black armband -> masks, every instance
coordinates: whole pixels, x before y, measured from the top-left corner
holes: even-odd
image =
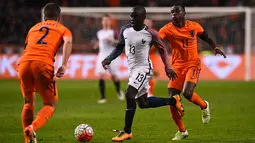
[[[216,45],[212,39],[208,36],[207,31],[206,33],[205,31],[201,34],[197,36],[204,41],[205,41],[209,44],[212,49],[216,48]]]

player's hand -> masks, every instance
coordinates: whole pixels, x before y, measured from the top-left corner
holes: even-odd
[[[101,63],[104,69],[106,70],[108,66],[110,63],[111,62],[107,59],[104,59]]]
[[[178,77],[174,70],[171,68],[165,69],[166,71],[166,75],[168,76],[169,80],[174,80]]]
[[[63,76],[66,71],[66,66],[64,65],[62,65],[58,70],[56,74],[56,78],[57,77],[59,78]]]
[[[221,51],[221,49],[217,47],[215,48],[214,49],[214,54],[217,55],[217,54],[221,55],[225,58],[227,58],[223,51]]]

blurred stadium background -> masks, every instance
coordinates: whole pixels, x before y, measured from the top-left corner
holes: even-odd
[[[212,124],[202,125],[198,108],[184,100],[187,115],[184,119],[192,135],[184,142],[200,142],[204,143],[211,142],[235,142],[240,143],[244,142],[251,143],[255,142],[254,106],[255,68],[255,6],[255,0],[182,0],[182,4],[187,7],[187,19],[198,21],[228,56],[227,60],[214,55],[210,51],[209,46],[200,40],[198,46],[202,61],[202,69],[197,92],[203,97],[210,101],[212,105]],[[97,51],[93,50],[97,32],[101,27],[101,16],[110,13],[114,21],[113,27],[116,31],[120,30],[121,25],[128,22],[131,7],[137,5],[147,6],[148,17],[154,21],[154,28],[158,30],[164,25],[171,21],[170,8],[174,3],[179,2],[175,0],[55,0],[62,8],[61,22],[72,31],[74,38],[73,55],[70,59],[69,66],[65,79],[58,81],[60,96],[59,106],[53,118],[39,133],[39,141],[44,143],[53,142],[66,143],[75,142],[72,135],[75,126],[84,122],[92,125],[95,131],[95,137],[92,142],[110,142],[111,137],[115,135],[109,131],[114,128],[121,128],[123,124],[125,102],[121,102],[116,99],[113,85],[107,81],[107,95],[109,99],[109,103],[100,106],[96,102],[99,97],[98,87],[94,71]],[[28,30],[36,23],[41,21],[42,17],[41,8],[50,0],[0,0],[0,111],[0,132],[0,143],[23,142],[21,128],[20,114],[23,101],[16,78],[16,68],[19,57],[24,48],[24,43]],[[129,142],[160,143],[170,142],[176,130],[170,118],[168,108],[139,111],[135,120],[134,128],[137,137]],[[156,95],[167,97],[166,87],[167,83],[162,64],[159,64],[160,72],[158,84],[156,88]],[[127,63],[123,55],[119,73],[124,81],[121,88],[125,89],[127,82]],[[56,68],[61,62],[61,55],[57,55],[56,60]],[[39,97],[37,104],[41,105]],[[171,56],[171,49],[168,54]]]

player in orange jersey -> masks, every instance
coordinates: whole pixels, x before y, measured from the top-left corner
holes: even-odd
[[[185,20],[185,6],[173,6],[171,10],[172,21],[161,28],[159,34],[162,39],[166,39],[169,43],[172,49],[172,66],[174,70],[177,74],[177,78],[174,80],[169,82],[168,87],[169,91],[169,95],[172,96],[178,94],[183,93],[184,97],[201,108],[202,112],[202,119],[203,123],[208,123],[210,119],[209,103],[201,98],[198,94],[194,92],[194,88],[196,87],[199,76],[200,70],[201,70],[200,63],[201,62],[198,54],[197,43],[197,35],[201,39],[207,42],[215,53],[216,54],[220,54],[226,58],[225,54],[218,48],[214,42],[208,35],[204,30],[201,25],[195,22],[189,20]],[[170,107],[171,114],[173,119],[178,127],[178,131],[173,139],[174,140],[180,140],[187,137],[188,133],[180,116],[175,108]]]
[[[22,123],[24,131],[25,143],[36,143],[36,133],[52,116],[55,110],[58,100],[58,93],[56,85],[56,81],[54,73],[54,57],[56,53],[59,48],[62,41],[63,41],[63,55],[62,66],[58,70],[56,74],[57,77],[62,77],[65,73],[68,60],[71,53],[72,47],[72,35],[69,29],[64,26],[58,22],[60,15],[60,8],[57,4],[53,3],[48,3],[44,8],[45,21],[39,23],[32,27],[29,31],[25,42],[26,46],[24,51],[20,59],[18,67],[18,75],[20,83],[20,88],[22,92],[24,99],[24,104],[22,112]],[[34,112],[35,96],[34,90],[39,93],[42,98],[44,106],[39,112],[33,121]]]
[[[148,96],[152,96],[154,95],[154,91],[156,84],[156,78],[158,74],[157,61],[157,50],[155,46],[152,46],[150,52],[150,59],[151,59],[154,70],[154,73],[150,81],[149,80],[149,84],[150,88],[149,89]],[[148,26],[150,28],[154,27],[153,26],[153,22],[152,20],[147,18],[147,19],[144,20],[144,24]],[[157,31],[154,29],[153,29],[153,30]]]

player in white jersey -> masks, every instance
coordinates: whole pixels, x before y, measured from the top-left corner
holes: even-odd
[[[111,18],[109,15],[105,15],[102,19],[101,23],[102,25],[102,29],[97,32],[97,36],[98,40],[96,44],[95,44],[93,48],[95,49],[99,48],[99,51],[97,59],[95,74],[98,76],[99,80],[99,90],[101,95],[101,99],[99,100],[98,101],[99,104],[107,102],[105,94],[105,76],[106,72],[101,65],[101,61],[115,49],[115,45],[117,44],[118,40],[115,39],[117,39],[116,32],[112,29],[111,28]],[[112,63],[109,67],[109,72],[116,88],[118,94],[118,98],[121,100],[124,100],[124,95],[121,89],[120,88],[120,81],[118,77],[118,73],[120,64],[120,58],[117,58],[116,60],[112,62]]]
[[[172,80],[176,79],[176,74],[171,68],[169,63],[167,50],[164,45],[156,31],[149,28],[145,25],[143,23],[146,16],[146,11],[144,7],[137,6],[132,9],[131,18],[131,23],[126,25],[122,26],[120,33],[119,40],[116,49],[114,49],[110,55],[105,58],[102,62],[102,66],[107,69],[111,62],[113,60],[121,54],[124,48],[127,57],[128,63],[129,80],[128,85],[125,96],[126,96],[126,102],[127,104],[125,116],[125,124],[124,131],[118,130],[114,130],[120,133],[117,136],[112,138],[112,141],[121,142],[132,138],[131,128],[134,116],[136,109],[136,102],[140,108],[153,108],[162,106],[169,105],[173,106],[177,108],[181,116],[185,115],[184,114],[184,110],[181,104],[179,95],[174,96],[169,98],[160,98],[153,96],[147,98],[148,90],[148,83],[153,73],[153,68],[149,56],[149,52],[152,45],[156,46],[158,50],[163,62],[165,66],[166,75]]]

